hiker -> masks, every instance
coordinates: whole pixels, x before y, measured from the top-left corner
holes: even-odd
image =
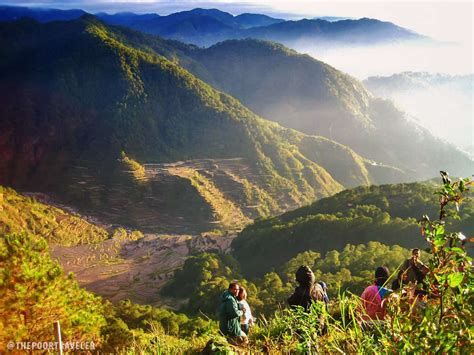
[[[318,281],[318,283],[321,287],[323,289],[324,295],[324,301],[326,305],[326,309],[327,308],[329,301],[329,299],[327,293],[327,286],[325,282],[323,281]]]
[[[237,302],[237,296],[240,290],[240,286],[235,282],[231,282],[228,288],[221,296],[221,302],[219,310],[219,315],[220,321],[219,326],[220,330],[227,338],[229,342],[234,345],[240,346],[248,344],[248,339],[245,333],[241,331],[240,318],[247,310]]]
[[[424,281],[425,276],[429,272],[429,268],[421,262],[420,257],[420,249],[416,248],[412,250],[412,254],[411,258],[407,259],[401,267],[403,282],[405,284],[411,283],[413,286],[418,285],[422,285],[414,289],[415,296],[424,296],[428,294],[427,287]]]
[[[363,292],[361,296],[362,302],[364,309],[362,317],[365,321],[376,320],[383,320],[385,315],[385,302],[387,297],[392,291],[389,289],[384,287],[390,275],[388,268],[385,266],[381,266],[376,268],[375,275],[375,280],[374,284],[367,287]]]
[[[294,293],[287,300],[289,305],[293,307],[298,306],[302,306],[307,313],[311,305],[315,301],[324,301],[324,292],[322,288],[319,284],[315,282],[315,278],[313,273],[311,269],[307,266],[300,266],[296,272],[295,275],[296,280],[299,285],[295,289]]]
[[[429,268],[422,263],[420,259],[420,249],[416,248],[412,250],[412,254],[411,258],[407,259],[402,266],[401,270],[406,276],[406,281],[404,282],[422,283],[426,274],[429,272]]]
[[[245,310],[240,319],[241,330],[248,336],[249,330],[249,328],[253,325],[254,321],[249,305],[246,299],[247,299],[247,293],[245,289],[246,288],[240,287],[240,289],[237,298],[242,309]]]

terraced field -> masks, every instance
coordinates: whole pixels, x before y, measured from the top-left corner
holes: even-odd
[[[139,164],[127,158],[127,162],[110,174],[106,181],[98,181],[91,172],[91,168],[80,166],[73,167],[71,183],[63,189],[69,191],[70,200],[65,203],[79,207],[80,212],[96,216],[107,223],[127,226],[149,233],[197,234],[217,229],[229,231],[239,230],[256,218],[282,212],[282,206],[290,208],[295,206],[276,193],[271,196],[262,186],[257,185],[260,180],[254,173],[250,165],[243,158],[223,159],[199,159],[160,164]]]
[[[85,245],[79,245],[72,247],[67,247],[56,245],[51,245],[51,253],[53,257],[58,259],[66,272],[73,272],[82,286],[112,301],[130,299],[135,302],[158,305],[167,304],[168,300],[159,295],[159,290],[173,275],[174,270],[180,268],[189,254],[194,252],[214,250],[225,251],[229,249],[231,241],[236,235],[201,235],[197,236],[185,235],[158,235],[148,234],[137,240],[130,240],[125,234],[113,236],[115,237],[99,244]],[[169,305],[176,306],[175,301]]]
[[[25,232],[43,237],[49,242],[51,256],[58,260],[66,272],[73,272],[81,285],[113,301],[129,298],[137,302],[159,304],[165,303],[168,301],[158,294],[159,289],[172,277],[174,270],[181,267],[185,260],[191,253],[214,250],[225,252],[230,248],[230,244],[236,234],[223,232],[194,235],[186,234],[173,235],[165,234],[148,234],[144,236],[141,232],[128,230],[120,226],[107,224],[99,218],[79,215],[73,208],[59,204],[48,195],[37,193],[21,194],[12,189],[0,186],[0,235]]]

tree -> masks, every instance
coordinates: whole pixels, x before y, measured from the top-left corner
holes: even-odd
[[[47,243],[44,238],[23,233],[2,235],[0,241],[0,325],[0,342],[4,344],[8,341],[18,341],[36,339],[47,341],[54,341],[52,326],[53,321],[60,321],[63,340],[78,341],[94,341],[97,345],[101,343],[100,331],[105,322],[103,314],[103,305],[100,298],[80,288],[72,274],[64,276],[63,271],[57,261],[52,261],[49,255]]]

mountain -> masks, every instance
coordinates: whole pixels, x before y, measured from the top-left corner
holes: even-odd
[[[87,13],[82,10],[78,9],[66,10],[43,8],[34,8],[11,6],[0,6],[0,21],[14,21],[26,17],[33,18],[40,22],[46,22],[62,20],[65,21],[79,18],[80,17]]]
[[[274,19],[267,20],[265,25],[260,15],[253,18],[258,20],[255,27],[249,27],[249,22],[242,21],[250,16],[241,18],[216,10],[195,9],[190,11],[177,13],[130,25],[132,28],[164,37],[202,46],[208,46],[227,39],[239,39],[252,38],[270,40],[283,43],[291,47],[321,44],[344,45],[373,44],[400,41],[425,39],[423,37],[413,32],[388,22],[365,18],[354,20],[328,21],[320,19],[310,20],[306,19],[295,21],[281,21]]]
[[[349,146],[361,155],[370,159],[365,165],[374,183],[384,183],[426,179],[435,176],[440,166],[457,175],[469,175],[474,167],[473,161],[461,151],[435,137],[388,101],[377,98],[368,92],[361,82],[310,56],[300,54],[276,43],[254,40],[239,40],[227,41],[206,49],[188,46],[129,31],[127,37],[134,37],[134,42],[176,61],[195,75],[215,87],[236,97],[245,105],[261,116],[311,135],[323,136]],[[361,180],[347,180],[348,173],[337,168],[345,165],[330,159],[325,166],[332,175],[346,187],[352,187],[360,184]],[[304,139],[299,146],[305,154],[320,160],[327,155],[315,154],[321,149]],[[328,164],[333,164],[331,169]]]
[[[316,20],[318,19],[327,21],[332,22],[344,20],[350,20],[354,18],[347,17],[329,16],[321,16],[319,17],[313,18]]]
[[[197,8],[192,10],[175,13],[165,16],[137,15],[132,19],[129,15],[125,16],[118,14],[115,15],[97,14],[100,19],[107,23],[127,26],[134,29],[153,34],[189,43],[201,44],[211,44],[229,38],[233,38],[241,31],[249,28],[274,24],[285,21],[264,15],[256,14],[243,14],[236,16],[230,14],[216,9],[205,9]]]
[[[273,18],[269,16],[265,15],[248,13],[244,13],[237,16],[235,16],[235,20],[238,24],[240,28],[244,28],[245,29],[255,27],[259,27],[266,26],[282,22],[285,20]]]
[[[474,108],[473,104],[474,90],[474,75],[458,75],[436,74],[424,72],[404,72],[385,77],[379,76],[366,78],[364,85],[372,92],[378,96],[393,100],[400,108],[409,113],[413,120],[430,130],[434,134],[463,149],[474,157],[474,131],[473,122]],[[452,129],[445,129],[448,121]]]
[[[370,99],[370,95],[360,82],[338,71],[334,68],[307,55],[300,54],[277,43],[247,39],[222,42],[207,49],[190,52],[191,56],[205,67],[214,86],[232,95],[263,117],[274,120],[283,125],[301,131],[339,139],[351,136],[354,131],[368,129],[372,124],[368,108]],[[332,127],[327,124],[331,121]]]
[[[140,21],[128,26],[137,30],[161,36],[166,38],[170,38],[187,42],[191,42],[206,41],[210,38],[215,38],[220,37],[224,38],[232,33],[233,29],[238,28],[238,25],[234,19],[234,16],[216,9],[207,10],[203,9],[195,9],[193,10],[180,12],[171,14],[167,16],[157,17]],[[107,22],[107,17],[102,19]],[[190,41],[186,41],[186,39],[193,39]]]
[[[247,13],[235,16],[217,9],[207,9],[197,8],[192,10],[175,13],[165,16],[160,16],[156,14],[147,14],[119,13],[112,15],[101,13],[96,14],[98,18],[109,24],[126,26],[144,32],[201,46],[209,46],[228,39],[239,39],[252,38],[277,41],[296,49],[312,46],[328,45],[371,45],[382,43],[427,39],[425,37],[391,23],[367,18],[356,19],[330,18],[304,19],[296,21],[287,21],[259,14],[251,14]],[[49,20],[65,19],[65,11],[52,9],[32,9],[20,7],[1,7],[0,12],[0,18],[4,20],[14,20],[24,17],[30,17],[45,22]],[[85,12],[79,13],[75,10],[71,10],[67,19],[79,18]],[[42,11],[51,15],[42,16]]]
[[[119,12],[114,14],[110,14],[102,12],[100,13],[96,13],[95,16],[99,18],[103,21],[109,24],[114,25],[128,26],[129,27],[138,26],[139,24],[147,22],[160,17],[160,15],[156,14],[137,14],[130,12]]]
[[[452,86],[452,89],[464,91],[473,90],[474,74],[468,75],[452,75],[436,73],[420,72],[404,72],[387,76],[375,76],[367,78],[364,83],[369,89],[375,91],[382,96],[387,96],[394,92],[415,90],[428,89],[434,86]]]
[[[308,206],[289,212],[277,217],[260,220],[244,229],[232,243],[233,254],[241,264],[244,275],[248,277],[262,276],[266,272],[276,269],[298,254],[310,250],[323,254],[333,249],[341,250],[348,244],[355,244],[378,241],[388,245],[399,245],[407,248],[420,247],[423,242],[420,235],[417,219],[425,214],[436,219],[438,211],[436,207],[438,203],[434,185],[430,183],[413,183],[363,187],[343,191],[337,195],[319,200]],[[451,222],[453,230],[460,230],[466,235],[474,234],[474,202],[467,199],[460,212],[462,219]]]
[[[348,45],[371,44],[386,42],[421,39],[422,37],[414,32],[398,26],[392,23],[368,18],[355,19],[351,19],[335,21],[328,21],[321,19],[310,20],[306,19],[295,21],[287,21],[260,28],[249,29],[244,36],[255,38],[276,41],[292,47],[297,43],[299,47],[307,45],[315,45],[319,43],[330,43],[331,45],[344,44]]]
[[[248,219],[276,213],[340,191],[347,185],[369,184],[373,179],[366,166],[366,160],[347,147],[322,137],[308,136],[262,119],[228,95],[217,91],[176,64],[156,52],[166,53],[171,56],[183,49],[182,45],[171,51],[174,44],[126,30],[110,28],[90,15],[74,21],[40,24],[32,20],[1,24],[0,104],[0,183],[23,190],[47,192],[89,214],[99,216],[109,223],[118,223],[148,231],[205,231],[221,226],[236,228],[248,223]]]
[[[295,52],[275,43],[252,40],[235,40],[223,42],[206,49],[188,51],[189,55],[201,64],[189,69],[219,89],[230,94],[261,116],[307,134],[324,136],[350,147],[359,154],[374,161],[368,168],[379,183],[426,179],[434,177],[441,166],[456,175],[470,175],[474,169],[474,162],[462,151],[436,137],[424,127],[409,119],[406,114],[389,101],[374,97],[361,82],[312,57]],[[397,171],[391,170],[390,176],[384,175],[378,176],[375,170],[384,165],[395,167]]]

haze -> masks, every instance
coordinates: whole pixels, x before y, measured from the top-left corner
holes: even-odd
[[[48,0],[6,0],[4,4],[28,6],[37,6],[67,9],[81,8],[92,13],[102,11],[112,13],[122,11],[129,11],[139,13],[156,12],[162,15],[195,8],[217,8],[235,15],[246,12],[261,13],[280,18],[291,19],[311,18],[323,16],[331,16],[357,18],[366,17],[392,22],[433,39],[431,43],[402,43],[379,46],[355,47],[310,46],[306,43],[296,43],[292,47],[301,52],[307,53],[361,80],[371,76],[388,76],[406,71],[464,75],[473,73],[473,16],[474,6],[471,1],[415,1],[363,1],[349,0],[343,1],[317,0],[276,1],[272,0],[241,0],[237,2],[225,0],[213,1],[163,1],[141,0],[116,1],[110,0],[74,0],[70,1]],[[463,91],[446,89],[434,91],[400,92],[390,97],[412,117],[420,122],[436,134],[473,153],[473,92],[472,85]],[[445,125],[446,121],[453,121],[460,130]]]

